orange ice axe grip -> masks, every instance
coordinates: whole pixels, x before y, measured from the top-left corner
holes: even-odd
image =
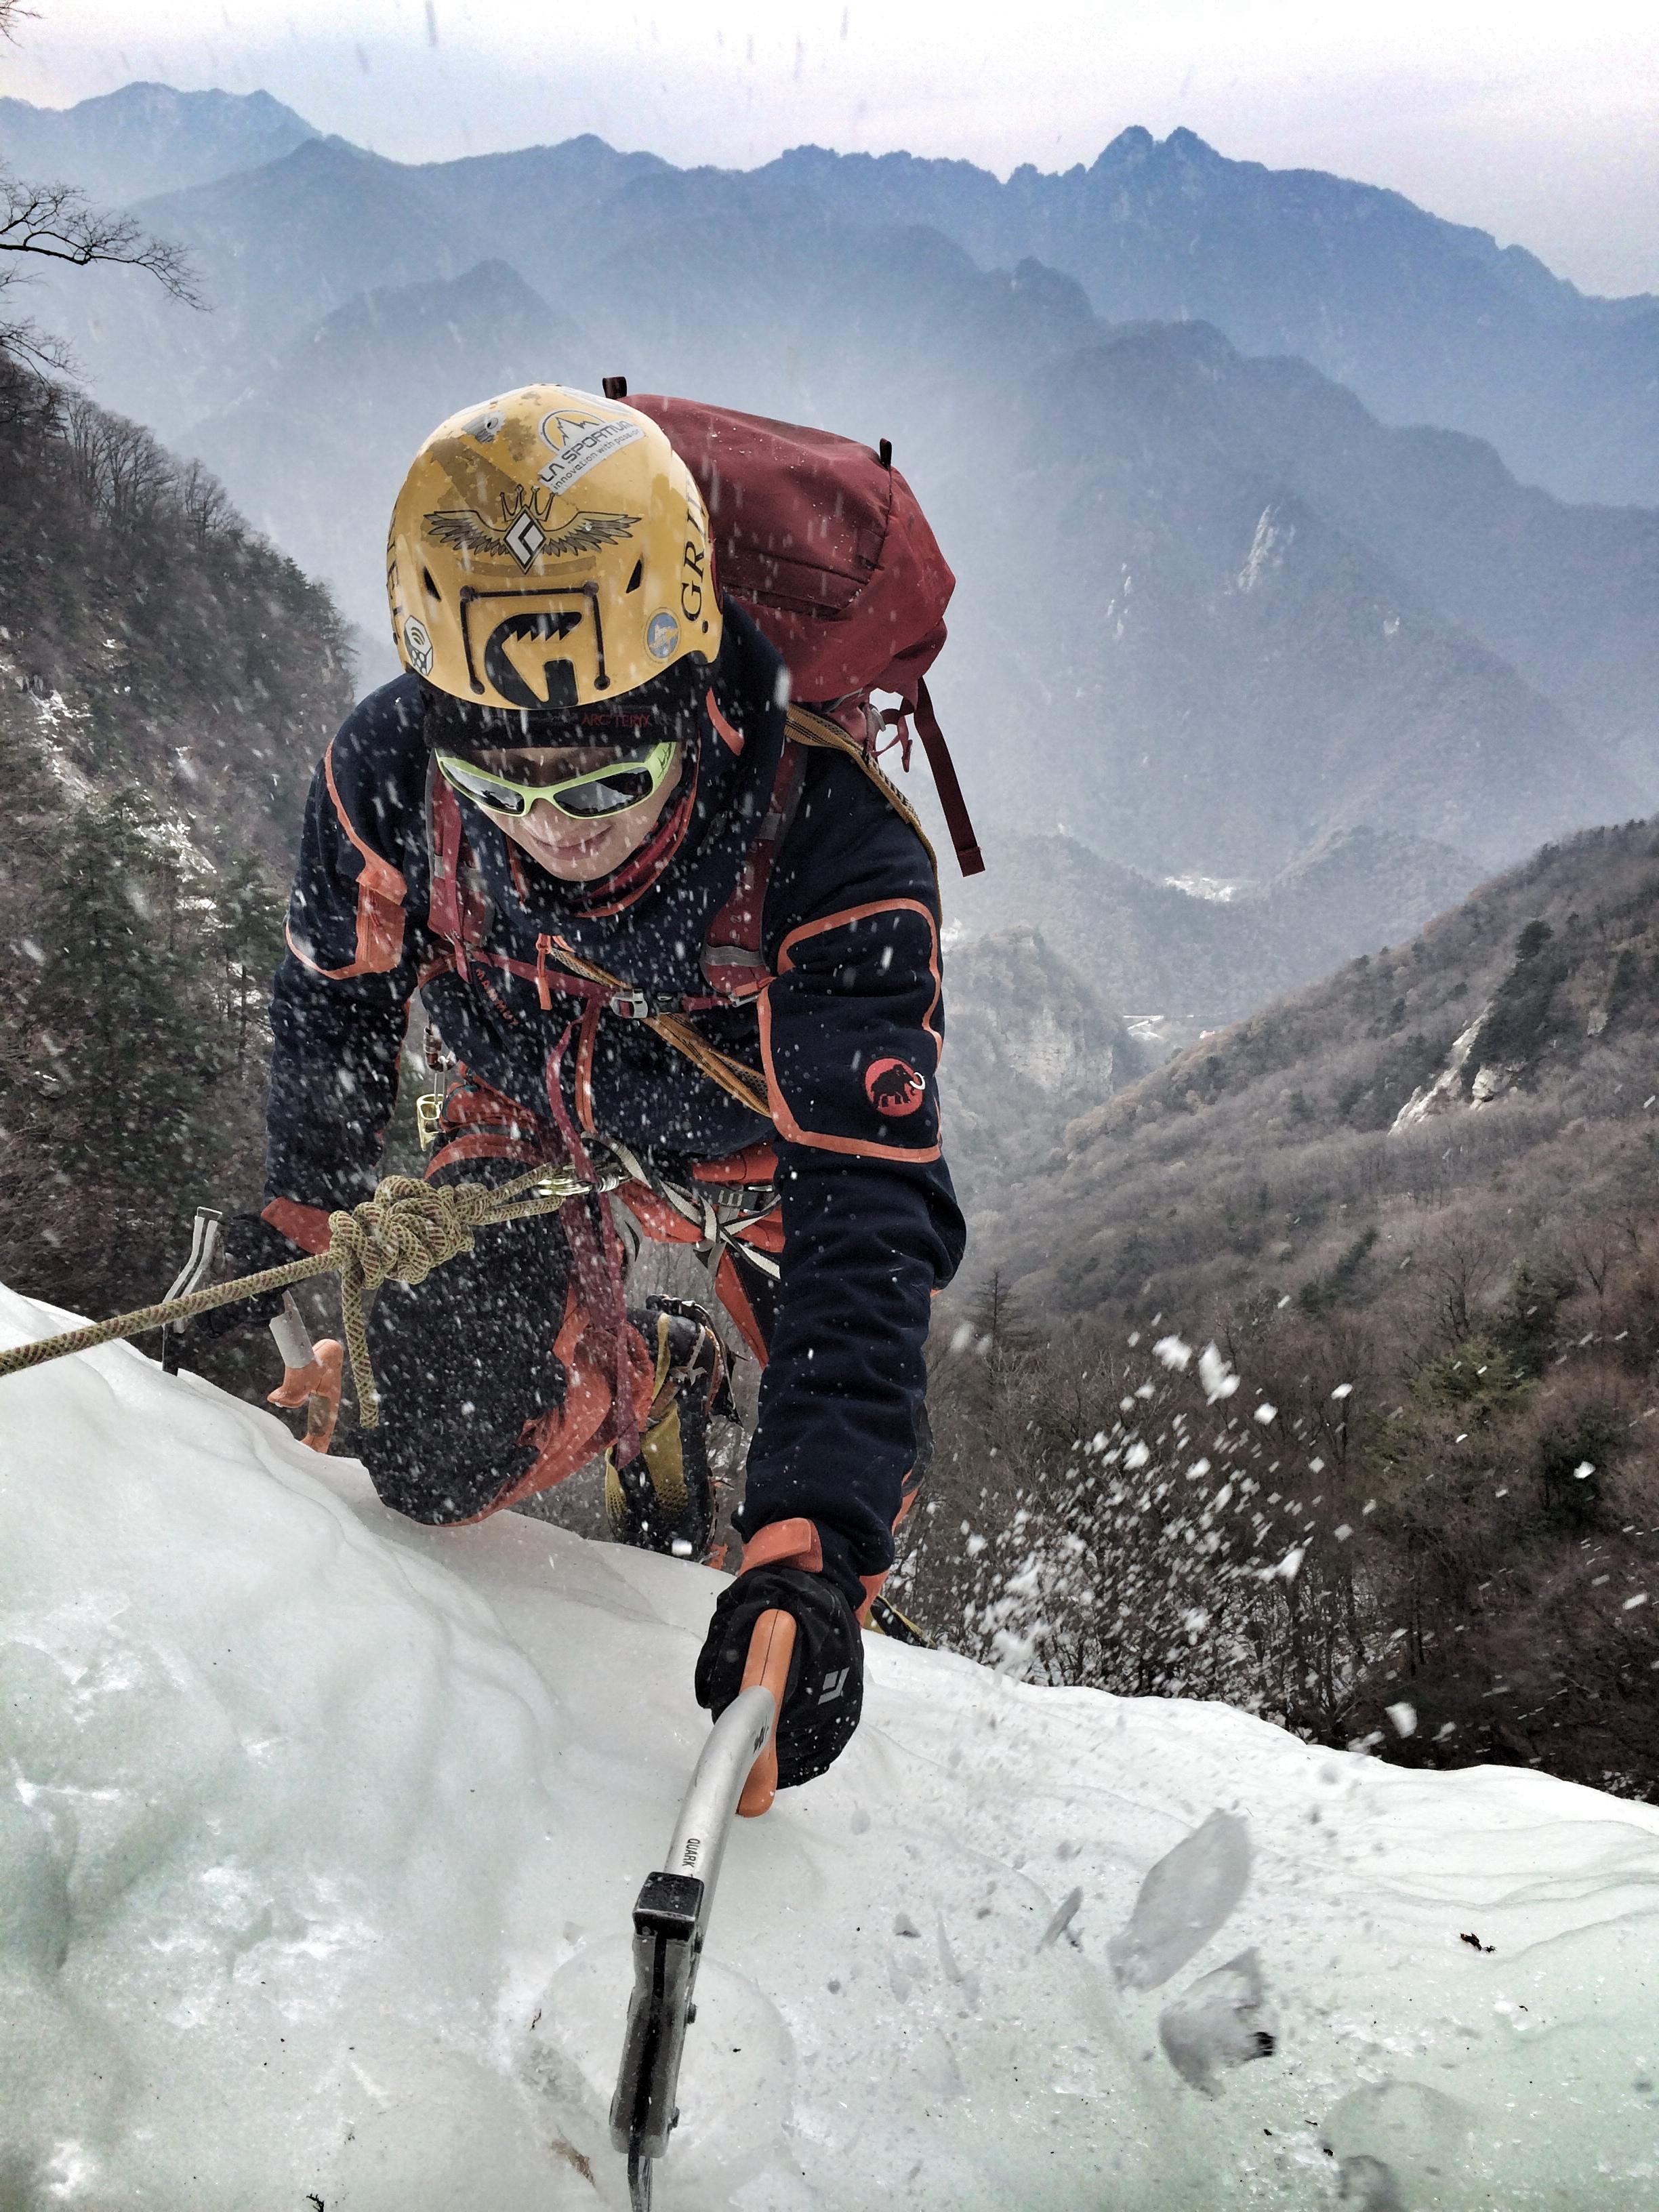
[[[314,1345],[314,1359],[305,1367],[285,1367],[283,1382],[269,1395],[267,1402],[286,1409],[307,1408],[306,1447],[323,1455],[329,1451],[338,1417],[342,1390],[343,1346],[338,1340],[325,1339]]]
[[[751,1819],[765,1814],[773,1803],[778,1784],[778,1766],[775,1741],[796,1638],[796,1622],[789,1612],[774,1607],[761,1615],[753,1631],[740,1689],[763,1686],[771,1692],[775,1710],[764,1746],[753,1763],[737,1808],[739,1815]]]

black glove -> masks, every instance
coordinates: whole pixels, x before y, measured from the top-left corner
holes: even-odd
[[[308,1255],[259,1214],[239,1213],[226,1217],[220,1226],[220,1247],[206,1287],[289,1264]],[[236,1330],[267,1325],[282,1311],[283,1295],[281,1290],[213,1309],[186,1322],[169,1324],[183,1350],[195,1350]]]
[[[793,1614],[798,1632],[776,1733],[780,1787],[800,1784],[824,1772],[849,1741],[860,1717],[863,1682],[862,1634],[848,1598],[825,1576],[768,1564],[738,1577],[720,1596],[695,1672],[696,1701],[718,1717],[738,1694],[753,1629],[763,1613],[775,1607]]]

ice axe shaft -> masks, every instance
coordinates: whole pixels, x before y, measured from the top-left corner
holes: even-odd
[[[678,2116],[675,2100],[685,2031],[696,2018],[693,1988],[731,1822],[739,1809],[752,1817],[770,1807],[777,1785],[774,1738],[796,1632],[793,1615],[775,1608],[762,1615],[753,1632],[740,1692],[716,1722],[703,1747],[680,1809],[665,1865],[647,1877],[634,1907],[635,1984],[629,2002],[621,2067],[609,2118],[613,2146],[627,2156],[633,2212],[648,2212],[652,2161],[664,2154]]]

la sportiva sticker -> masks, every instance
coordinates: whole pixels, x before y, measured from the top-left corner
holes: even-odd
[[[415,672],[423,677],[428,674],[433,665],[434,650],[428,633],[420,621],[412,617],[405,619],[404,625],[404,642],[406,659]]]
[[[884,1120],[901,1119],[917,1112],[926,1099],[927,1079],[919,1071],[901,1059],[890,1057],[874,1060],[865,1073],[864,1085],[870,1103]]]
[[[665,662],[672,655],[679,641],[679,623],[668,610],[661,610],[652,616],[647,626],[645,640],[647,652],[655,659]]]
[[[605,418],[566,409],[550,412],[541,423],[541,435],[555,456],[539,472],[538,481],[556,495],[563,492],[604,459],[643,437],[644,427],[637,421],[617,417]]]

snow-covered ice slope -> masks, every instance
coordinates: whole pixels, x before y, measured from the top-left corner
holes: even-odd
[[[631,1899],[659,1854],[706,1723],[690,1697],[690,1667],[716,1582],[701,1570],[582,1542],[516,1516],[444,1535],[383,1511],[353,1462],[318,1462],[266,1417],[118,1346],[0,1382],[0,2205],[207,2212],[551,2212],[626,2203],[604,2120],[621,2039]],[[1227,1709],[1027,1688],[956,1660],[872,1643],[866,1725],[838,1768],[734,1836],[682,2081],[683,2127],[657,2176],[660,2212],[1219,2208],[1268,2203],[1506,2208],[1659,2206],[1659,1812],[1510,1770],[1424,1777],[1318,1750]],[[0,1293],[0,1340],[45,1333],[57,1317]],[[1205,1901],[1223,1923],[1158,1986],[1143,1985],[1204,1933],[1174,1924]],[[1136,1899],[1148,1872],[1219,1811],[1204,1835]]]

